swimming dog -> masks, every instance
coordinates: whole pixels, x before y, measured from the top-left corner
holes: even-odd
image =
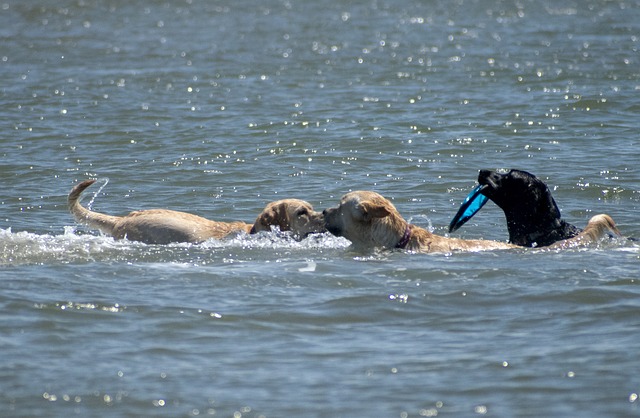
[[[135,211],[123,216],[113,216],[92,211],[82,206],[79,201],[82,192],[97,181],[90,179],[77,184],[68,194],[68,207],[77,222],[87,225],[117,239],[125,239],[152,244],[165,244],[177,242],[199,243],[211,239],[222,239],[234,234],[245,233],[253,234],[262,231],[269,231],[272,226],[277,226],[282,231],[292,231],[296,238],[301,239],[312,233],[325,231],[322,213],[314,211],[310,203],[296,199],[286,199],[269,203],[257,218],[253,225],[241,221],[231,222],[213,221],[190,213],[164,209],[154,209]]]
[[[563,220],[559,209],[546,184],[531,173],[514,169],[504,174],[488,170],[480,170],[478,177],[479,186],[474,189],[450,224],[450,232],[458,228],[479,211],[487,198],[491,200],[503,210],[506,218],[510,243],[526,247],[545,247],[564,242],[554,247],[574,246],[579,243],[595,242],[608,232],[620,235],[612,218],[608,215],[603,214],[592,217],[584,231],[579,228]]]
[[[379,194],[371,191],[354,191],[344,195],[337,207],[325,209],[323,213],[327,230],[334,235],[343,237],[351,241],[354,247],[365,249],[381,248],[390,249],[399,248],[419,252],[428,252],[449,253],[455,251],[475,251],[518,248],[517,246],[501,242],[486,240],[471,240],[452,238],[437,235],[417,226],[408,223],[400,214],[391,202]]]

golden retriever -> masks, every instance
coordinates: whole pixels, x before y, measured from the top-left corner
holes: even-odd
[[[151,244],[165,244],[177,242],[199,243],[212,238],[221,239],[233,234],[243,233],[254,233],[271,230],[271,226],[277,226],[282,231],[292,231],[296,239],[301,239],[312,233],[319,233],[325,231],[322,213],[314,211],[312,206],[303,200],[293,199],[286,199],[268,204],[252,225],[240,221],[232,222],[222,222],[214,221],[189,213],[165,209],[152,209],[132,212],[125,216],[114,216],[91,211],[81,205],[79,201],[81,193],[97,180],[90,179],[77,184],[68,194],[68,207],[77,222],[85,224],[117,239],[126,239]]]
[[[404,220],[392,203],[381,195],[371,191],[355,191],[345,194],[342,198],[339,206],[324,210],[325,225],[328,231],[337,236],[341,236],[351,241],[354,247],[363,249],[380,248],[392,249],[399,248],[419,252],[426,252],[449,253],[455,251],[475,251],[520,248],[511,244],[487,240],[471,240],[452,238],[436,235],[420,227],[410,224]]]

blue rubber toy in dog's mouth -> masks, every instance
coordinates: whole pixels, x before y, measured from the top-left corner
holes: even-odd
[[[463,202],[459,210],[450,223],[449,228],[449,233],[457,230],[476,214],[484,205],[489,198],[481,193],[482,189],[486,186],[482,185],[478,185],[470,192]]]

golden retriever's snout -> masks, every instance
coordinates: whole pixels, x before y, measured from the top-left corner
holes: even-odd
[[[342,236],[342,231],[337,221],[338,212],[338,208],[328,208],[322,211],[322,215],[324,219],[324,226],[327,231],[334,235],[339,237]]]
[[[317,212],[312,209],[307,211],[306,209],[298,212],[298,216],[304,223],[306,227],[303,238],[307,236],[312,234],[323,233],[327,231],[325,225],[325,221],[323,213]]]

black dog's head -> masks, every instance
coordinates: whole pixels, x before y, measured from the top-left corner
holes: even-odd
[[[530,173],[515,169],[503,174],[488,170],[481,170],[478,177],[478,182],[483,186],[480,192],[499,206],[505,212],[510,242],[517,245],[526,246],[547,246],[557,241],[573,237],[579,233],[580,229],[562,220],[560,212],[546,184]]]

